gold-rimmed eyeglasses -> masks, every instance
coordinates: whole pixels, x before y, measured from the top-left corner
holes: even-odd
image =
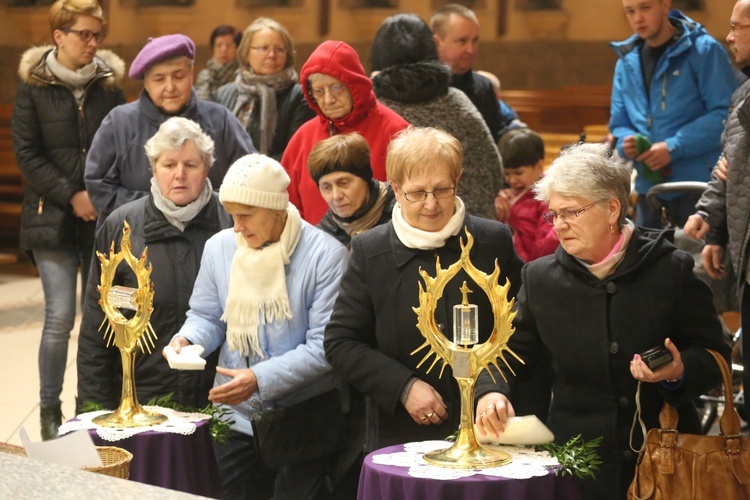
[[[730,26],[730,34],[735,34],[739,31],[745,28],[750,27],[750,24],[743,24],[731,23]]]
[[[327,91],[331,96],[336,97],[340,96],[346,89],[346,86],[343,84],[333,84],[326,88],[312,88],[311,92],[316,99],[320,99],[324,98]]]
[[[435,199],[446,199],[452,197],[455,193],[456,189],[455,187],[443,188],[437,188],[432,191],[418,190],[419,191],[406,192],[399,186],[398,186],[407,201],[412,202],[422,202],[427,200],[428,195],[432,194]]]
[[[65,28],[60,30],[66,33],[75,33],[85,43],[89,43],[93,38],[97,44],[101,44],[105,37],[104,33],[100,32],[93,32],[89,30],[77,30],[69,28]]]
[[[543,220],[550,225],[554,225],[556,219],[558,218],[564,222],[570,222],[575,219],[576,219],[599,202],[595,201],[578,209],[565,209],[558,212],[550,210],[542,215]]]
[[[287,51],[286,47],[274,46],[252,46],[249,48],[264,56],[272,52],[276,55],[286,55]]]

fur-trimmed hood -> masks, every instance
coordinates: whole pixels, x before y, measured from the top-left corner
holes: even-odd
[[[55,77],[49,72],[45,60],[49,52],[56,48],[50,45],[31,47],[23,53],[19,66],[18,73],[20,80],[27,84],[41,86],[48,85],[56,81]],[[94,60],[98,66],[97,76],[107,73],[102,82],[102,86],[107,89],[118,89],[125,73],[125,61],[109,49],[97,50]]]

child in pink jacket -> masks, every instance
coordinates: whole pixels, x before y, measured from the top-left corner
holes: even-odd
[[[547,204],[535,199],[531,186],[542,177],[544,169],[544,141],[538,134],[528,128],[518,128],[510,131],[504,135],[499,144],[500,153],[502,157],[506,182],[509,188],[500,190],[495,200],[495,206],[497,218],[511,227],[516,252],[527,262],[555,252],[559,242],[553,227],[544,222],[542,215],[549,210]]]

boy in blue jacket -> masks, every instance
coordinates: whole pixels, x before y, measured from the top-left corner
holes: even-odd
[[[728,56],[723,47],[707,33],[704,27],[677,10],[670,12],[671,0],[622,0],[626,16],[635,33],[627,40],[610,44],[619,57],[615,69],[611,105],[610,131],[617,140],[618,151],[623,157],[633,160],[638,174],[636,185],[638,200],[636,224],[648,227],[661,228],[660,213],[647,206],[645,195],[650,187],[660,182],[689,181],[707,181],[720,153],[720,137],[727,114],[731,95],[737,86]],[[665,195],[662,202],[680,227],[692,213],[699,195],[695,194]]]

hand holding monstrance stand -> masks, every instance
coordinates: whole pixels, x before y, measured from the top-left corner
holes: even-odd
[[[508,453],[483,447],[477,440],[474,428],[474,386],[479,373],[485,368],[494,377],[489,370],[490,365],[494,366],[501,375],[505,377],[497,362],[499,357],[512,372],[505,355],[505,350],[522,362],[520,358],[506,346],[514,330],[512,324],[515,313],[512,309],[515,299],[507,300],[510,284],[508,280],[502,287],[499,283],[500,269],[496,262],[494,271],[490,276],[477,269],[472,263],[469,255],[474,243],[473,236],[467,231],[467,242],[461,241],[461,257],[446,269],[441,269],[439,257],[436,263],[436,275],[433,279],[425,270],[419,270],[425,284],[420,283],[419,308],[413,308],[418,317],[417,325],[426,341],[410,354],[414,355],[425,348],[430,349],[417,366],[418,368],[434,354],[434,359],[428,368],[427,373],[442,359],[441,376],[446,365],[450,365],[461,392],[461,415],[458,435],[454,444],[450,448],[425,454],[425,460],[434,465],[459,468],[495,467],[510,463],[512,459]],[[471,292],[465,281],[461,288],[463,299],[462,304],[454,305],[454,338],[452,342],[441,332],[436,323],[434,312],[445,287],[462,268],[489,298],[494,316],[493,330],[487,342],[478,345],[477,306],[469,304],[467,294]]]
[[[97,256],[101,262],[100,295],[100,304],[105,314],[105,318],[99,329],[107,325],[104,334],[108,347],[113,344],[120,350],[122,362],[122,389],[120,405],[115,412],[102,415],[93,419],[94,423],[101,426],[126,428],[156,425],[168,420],[165,415],[144,409],[137,401],[135,382],[135,367],[136,349],[150,353],[155,344],[156,335],[150,324],[150,317],[153,310],[153,285],[150,279],[152,269],[150,265],[146,265],[147,248],[138,260],[131,252],[130,227],[125,221],[119,252],[115,253],[113,241],[108,257],[97,251]],[[112,285],[118,266],[123,260],[135,274],[138,284],[138,289]],[[119,309],[130,309],[135,311],[134,317],[127,319]]]

